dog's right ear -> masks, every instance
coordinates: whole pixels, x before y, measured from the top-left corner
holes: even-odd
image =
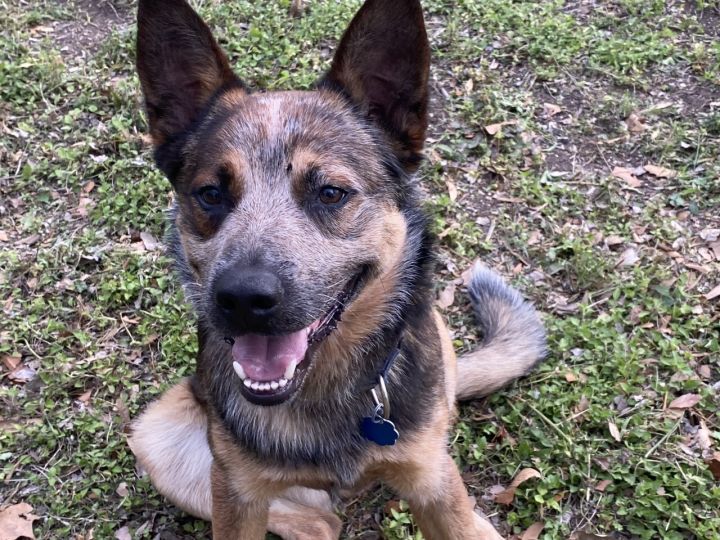
[[[138,9],[137,68],[145,100],[150,128],[150,134],[156,147],[181,134],[196,120],[200,112],[214,94],[224,87],[243,86],[230,67],[227,58],[212,36],[208,27],[185,0],[140,0]]]

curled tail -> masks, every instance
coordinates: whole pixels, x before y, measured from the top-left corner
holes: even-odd
[[[529,373],[538,362],[543,359],[547,351],[544,327],[535,310],[517,291],[509,286],[495,273],[480,265],[475,265],[468,289],[477,321],[484,335],[484,342],[479,348],[458,358],[456,396],[458,400],[477,398],[489,394],[516,379]]]

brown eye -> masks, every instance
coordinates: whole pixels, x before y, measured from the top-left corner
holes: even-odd
[[[344,199],[347,194],[347,192],[339,188],[327,185],[320,188],[319,195],[319,200],[324,204],[329,205],[338,204]]]
[[[198,197],[200,201],[203,206],[208,207],[216,206],[222,203],[222,196],[220,191],[217,187],[213,186],[207,186],[200,189],[198,193]]]

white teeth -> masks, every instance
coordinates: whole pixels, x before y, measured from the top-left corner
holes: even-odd
[[[243,368],[242,365],[235,361],[233,364],[234,371],[235,371],[239,378],[245,381],[247,378]]]
[[[284,376],[284,378],[288,380],[292,379],[293,375],[294,375],[297,364],[297,363],[294,359],[288,366],[285,371]]]
[[[279,380],[271,381],[254,381],[247,377],[239,364],[235,363],[233,365],[236,372],[243,380],[244,386],[256,391],[275,391],[284,388],[289,384],[289,380],[285,378],[280,378]]]

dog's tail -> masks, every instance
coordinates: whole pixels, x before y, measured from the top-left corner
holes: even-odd
[[[484,335],[484,342],[479,348],[458,358],[456,397],[460,400],[482,397],[504,386],[516,378],[526,375],[546,354],[545,330],[534,308],[496,274],[483,266],[476,264],[468,288],[477,321]]]

